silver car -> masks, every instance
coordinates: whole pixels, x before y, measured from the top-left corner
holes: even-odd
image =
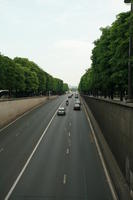
[[[75,104],[73,109],[76,110],[80,110],[81,108],[80,109],[80,104],[76,103]]]
[[[57,115],[65,115],[66,113],[65,108],[64,107],[60,107],[58,110]]]
[[[79,99],[76,99],[75,102],[76,103],[80,105],[81,105],[81,103]]]

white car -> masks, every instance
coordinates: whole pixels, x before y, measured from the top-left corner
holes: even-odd
[[[76,103],[80,105],[81,105],[81,103],[79,99],[76,99],[75,102]]]
[[[58,110],[57,115],[65,115],[66,113],[65,108],[64,107],[60,107]]]
[[[80,104],[76,103],[75,104],[73,109],[76,110],[80,110],[81,108],[80,109]]]

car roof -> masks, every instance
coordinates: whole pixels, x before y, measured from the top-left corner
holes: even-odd
[[[65,108],[64,107],[60,107],[59,110],[64,110]]]

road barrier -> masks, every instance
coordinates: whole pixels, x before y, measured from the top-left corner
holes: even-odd
[[[129,186],[132,195],[133,187],[133,105],[131,104],[122,103],[113,101],[96,98],[95,97],[83,96],[84,99],[89,107],[99,126],[116,160]]]
[[[44,103],[49,97],[45,97],[47,96],[43,97],[29,98],[22,99],[2,101],[0,103],[0,128],[1,128],[17,118],[26,112],[34,108],[35,107],[40,105]],[[55,98],[55,96],[51,96],[50,99]]]

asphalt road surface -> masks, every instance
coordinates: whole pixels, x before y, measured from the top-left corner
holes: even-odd
[[[0,132],[0,200],[6,199],[17,200],[93,200],[113,200],[111,192],[94,142],[89,124],[82,106],[81,111],[73,111],[74,101],[74,97],[69,100],[70,102],[69,106],[65,106],[65,102],[66,96],[62,96],[55,100],[51,100],[45,104],[27,114],[5,129]],[[58,116],[54,114],[59,106],[62,102],[66,109],[66,116]]]

